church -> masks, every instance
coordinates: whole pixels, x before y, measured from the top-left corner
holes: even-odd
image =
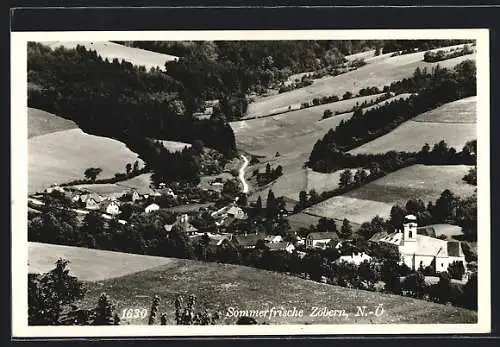
[[[380,239],[378,242],[389,244],[397,248],[400,256],[400,264],[405,264],[411,269],[416,270],[421,267],[425,268],[431,265],[435,267],[435,272],[440,272],[447,271],[449,265],[455,261],[461,261],[466,269],[466,263],[465,258],[460,241],[451,241],[443,240],[429,236],[418,234],[416,217],[413,215],[408,215],[404,217],[403,230],[398,230]]]

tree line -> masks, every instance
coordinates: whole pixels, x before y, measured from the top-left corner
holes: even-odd
[[[441,50],[435,51],[437,52],[427,51],[424,55],[424,61],[432,63],[432,62],[436,62],[454,58],[457,57],[474,53],[474,50],[468,45],[464,45],[464,48],[456,48],[449,51]]]

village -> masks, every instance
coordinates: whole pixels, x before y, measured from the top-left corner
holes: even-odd
[[[450,265],[456,262],[461,263],[464,270],[461,278],[454,280],[460,283],[465,283],[470,275],[475,272],[477,265],[475,261],[467,264],[461,242],[453,239],[438,238],[432,226],[418,227],[415,215],[406,215],[400,229],[391,232],[377,232],[366,241],[367,247],[358,247],[356,239],[339,237],[340,232],[324,230],[320,228],[309,230],[292,230],[288,224],[287,217],[294,212],[286,209],[286,203],[277,203],[274,215],[259,213],[255,203],[239,203],[240,198],[246,200],[246,193],[241,193],[228,203],[221,197],[220,190],[203,190],[204,195],[193,193],[193,190],[179,189],[175,190],[161,182],[157,187],[151,186],[146,192],[131,188],[108,194],[98,194],[88,189],[54,184],[41,193],[33,194],[27,199],[30,213],[39,213],[49,207],[72,211],[81,218],[90,213],[98,214],[104,221],[114,220],[125,226],[133,214],[150,216],[166,211],[174,214],[175,220],[162,226],[166,233],[176,230],[186,236],[193,246],[205,238],[208,248],[215,253],[220,248],[235,247],[242,252],[249,252],[256,249],[293,254],[301,259],[312,252],[328,252],[331,248],[337,253],[336,262],[357,265],[368,263],[374,264],[380,261],[380,254],[374,250],[380,247],[390,250],[398,255],[399,264],[412,270],[427,269],[433,274],[448,271]],[[218,180],[213,182],[214,186],[220,188],[223,184]],[[240,179],[247,191],[248,186],[241,174]],[[438,277],[428,276],[431,282],[436,281]],[[325,277],[321,281],[328,282]],[[59,201],[54,205],[53,200]]]

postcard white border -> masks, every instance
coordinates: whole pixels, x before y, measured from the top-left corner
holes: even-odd
[[[334,334],[430,334],[487,333],[491,330],[490,211],[490,171],[489,110],[490,100],[489,77],[489,29],[414,29],[401,30],[255,30],[233,31],[117,31],[55,32],[11,32],[11,142],[12,228],[11,232],[12,242],[12,337],[112,337],[155,336],[196,336],[303,335]],[[59,326],[39,327],[27,325],[27,274],[28,270],[27,219],[27,139],[27,41],[90,41],[123,40],[302,40],[382,39],[477,39],[477,78],[478,92],[477,96],[478,190],[478,279],[479,283],[478,320],[477,324],[400,324],[282,325],[258,325],[246,326],[230,325],[208,326],[109,326],[104,327],[74,326]]]

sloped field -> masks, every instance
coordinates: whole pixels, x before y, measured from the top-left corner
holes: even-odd
[[[60,257],[70,261],[69,267],[71,275],[76,276],[81,280],[88,281],[99,281],[107,279],[126,275],[154,267],[171,263],[171,259],[167,258],[116,252],[84,248],[33,242],[28,242],[28,273],[43,273],[51,270],[55,267],[55,263]]]
[[[136,161],[139,157],[127,148],[122,142],[108,138],[86,134],[80,129],[72,129],[33,137],[28,142],[28,170],[29,192],[39,191],[54,183],[62,183],[77,179],[83,179],[85,169],[92,167],[98,167],[103,170],[99,177],[105,178],[113,177],[115,173],[125,172],[125,165]]]
[[[70,129],[78,128],[77,124],[72,121],[38,109],[32,108],[28,108],[28,138],[31,138],[37,136]]]
[[[43,42],[47,45],[54,49],[61,46],[70,49],[76,48],[77,45],[83,45],[88,49],[95,50],[103,59],[107,58],[110,62],[115,58],[127,61],[137,66],[144,66],[148,69],[155,67],[165,70],[165,64],[167,61],[178,60],[178,57],[174,56],[122,45],[113,42],[105,41],[56,41],[54,42]]]
[[[304,310],[302,317],[290,317],[280,316],[255,319],[260,323],[279,324],[307,324],[404,323],[471,323],[477,321],[477,313],[469,310],[398,296],[358,290],[323,284],[287,275],[243,266],[215,263],[205,263],[196,261],[177,259],[170,259],[168,264],[118,278],[87,284],[88,289],[83,306],[94,306],[101,292],[108,294],[119,312],[126,308],[149,309],[154,295],[160,296],[158,312],[166,313],[167,324],[175,324],[174,302],[177,295],[182,295],[186,298],[190,294],[195,294],[198,307],[220,312],[222,317],[219,324],[235,324],[237,319],[227,314],[234,310],[243,310],[288,309]],[[334,309],[345,309],[348,318],[311,316],[313,306]],[[386,312],[379,317],[372,315],[356,317],[357,307],[365,305],[371,311],[381,304]],[[132,320],[124,320],[121,324],[147,324],[147,318]]]
[[[475,187],[467,184],[462,181],[463,176],[468,172],[471,167],[466,165],[444,165],[440,166],[434,165],[414,165],[394,172],[388,175],[369,183],[364,186],[345,194],[345,196],[352,198],[372,200],[391,204],[403,204],[410,199],[421,199],[426,203],[430,201],[435,201],[445,189],[448,189],[458,196],[465,197],[473,194]]]
[[[336,196],[308,208],[304,212],[314,215],[338,219],[346,218],[360,224],[370,220],[377,215],[385,218],[389,217],[391,207],[396,204],[404,206],[409,199],[422,199],[426,204],[430,201],[434,202],[444,190],[448,189],[458,196],[465,197],[473,194],[475,187],[462,182],[462,177],[467,173],[470,167],[465,165],[435,166],[415,165],[399,170],[340,196]]]
[[[449,146],[461,151],[466,142],[477,139],[476,118],[476,97],[470,97],[446,104],[440,107],[422,114],[402,124],[391,132],[352,150],[348,153],[355,154],[369,154],[384,153],[390,150],[415,152],[420,150],[425,143],[428,143],[431,147],[442,140],[445,140]]]
[[[147,194],[152,192],[152,190],[149,186],[151,182],[150,178],[152,174],[146,173],[129,179],[121,182],[105,184],[84,184],[71,186],[75,188],[87,190],[98,194],[105,195],[120,195],[125,192],[131,189],[137,190],[140,194]]]
[[[380,58],[356,70],[336,76],[330,76],[318,79],[310,86],[271,96],[262,98],[249,105],[247,112],[249,116],[261,116],[269,113],[271,110],[285,107],[299,103],[312,100],[312,98],[333,95],[342,95],[347,91],[357,93],[361,88],[376,86],[380,88],[395,81],[411,76],[417,67],[430,69],[438,64],[442,67],[453,67],[460,62],[471,59],[475,59],[475,54],[455,58],[435,63],[427,63],[423,61],[424,52],[419,52],[384,59]]]

